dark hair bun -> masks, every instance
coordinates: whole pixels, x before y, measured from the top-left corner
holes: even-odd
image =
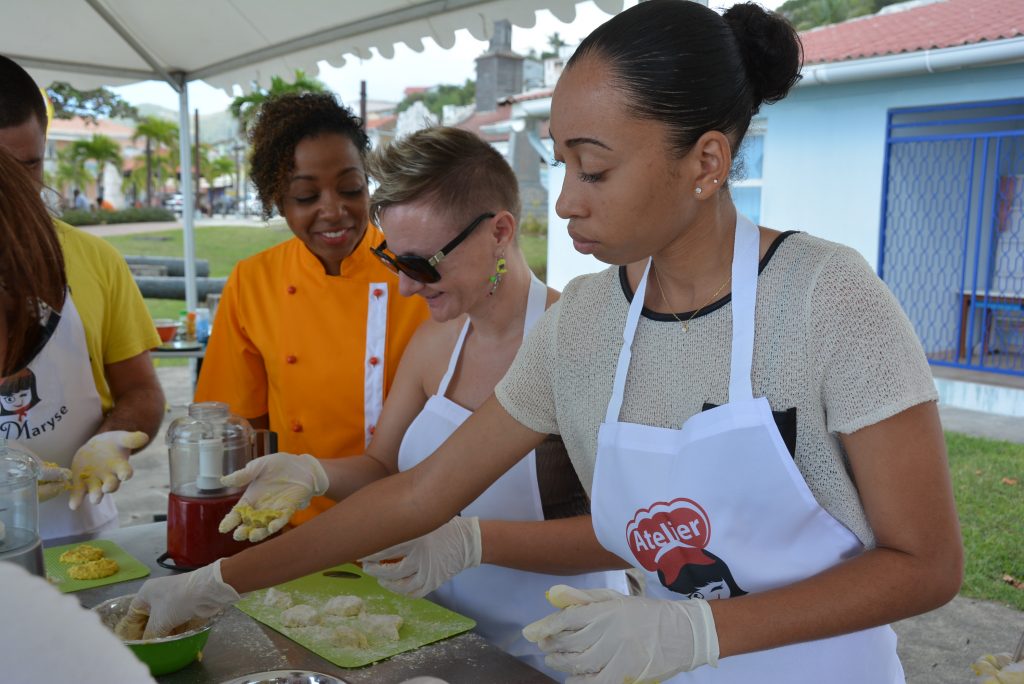
[[[802,64],[802,46],[794,27],[781,15],[767,11],[759,5],[752,2],[733,5],[722,15],[735,36],[740,48],[747,75],[755,96],[755,109],[763,103],[773,103],[782,99],[800,78],[800,71]]]

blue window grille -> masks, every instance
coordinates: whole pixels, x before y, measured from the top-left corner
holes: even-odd
[[[886,163],[884,171],[879,273],[901,303],[915,327],[932,364],[1024,377],[1024,99],[890,110],[888,118]]]

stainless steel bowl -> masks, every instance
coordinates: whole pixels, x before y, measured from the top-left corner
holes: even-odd
[[[221,683],[224,684],[346,684],[345,680],[340,679],[333,676],[310,671],[288,670],[276,670],[250,674]]]
[[[131,594],[107,600],[91,609],[98,614],[104,625],[113,631],[117,624],[127,613],[129,607],[135,595]],[[189,629],[177,634],[160,638],[144,640],[124,640],[125,645],[158,644],[184,640],[211,629],[220,614],[206,619],[194,619]]]

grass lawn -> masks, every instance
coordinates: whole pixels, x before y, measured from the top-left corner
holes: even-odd
[[[239,260],[282,242],[292,236],[287,227],[207,226],[195,229],[196,258],[209,260],[211,277],[226,277]],[[110,237],[104,238],[124,255],[181,257],[183,253],[183,232],[180,228],[160,232]],[[146,299],[152,318],[179,318],[179,312],[186,307],[183,300]]]
[[[1024,582],[1024,445],[980,439],[956,433],[947,433],[946,438],[953,484],[965,547],[965,576],[961,594],[969,597],[997,601],[1024,611],[1024,589],[1017,589],[1003,579],[1007,574],[1019,582]]]

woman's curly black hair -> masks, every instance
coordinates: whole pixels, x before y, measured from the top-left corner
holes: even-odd
[[[338,102],[332,94],[314,93],[281,95],[268,100],[261,105],[254,125],[250,130],[249,138],[252,150],[250,157],[250,177],[256,186],[264,220],[269,219],[275,206],[280,209],[288,179],[294,168],[295,149],[300,141],[324,134],[339,134],[351,139],[362,160],[369,149],[369,140],[362,127],[362,121],[349,109]]]

